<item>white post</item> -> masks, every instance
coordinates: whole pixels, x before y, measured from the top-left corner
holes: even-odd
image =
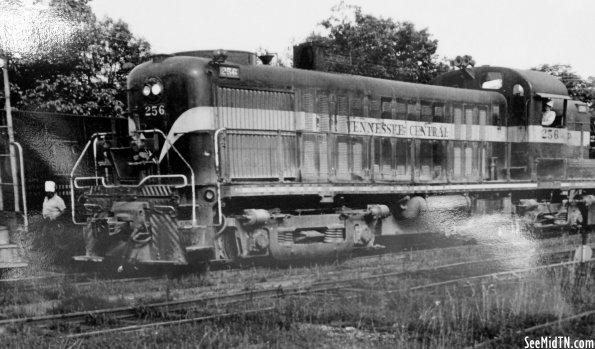
[[[9,149],[12,182],[13,186],[14,200],[14,208],[15,212],[19,212],[20,200],[18,189],[18,174],[16,165],[16,155],[14,149],[11,145],[15,142],[14,135],[11,111],[10,98],[10,89],[8,77],[7,60],[4,58],[0,57],[0,61],[4,62],[0,65],[0,69],[2,69],[3,77],[5,100],[6,123],[9,143],[8,145]]]

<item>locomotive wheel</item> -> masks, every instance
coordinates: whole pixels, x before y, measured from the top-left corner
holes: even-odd
[[[402,211],[400,212],[399,217],[403,219],[413,219],[418,218],[422,211],[427,210],[427,204],[423,197],[415,196],[406,202],[405,205],[401,206]]]
[[[236,238],[236,232],[235,228],[227,228],[220,237],[221,245],[224,254],[224,258],[225,258],[231,261],[236,261],[239,255],[237,243]]]

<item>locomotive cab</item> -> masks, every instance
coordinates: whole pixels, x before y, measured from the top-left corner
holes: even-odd
[[[466,68],[444,74],[435,79],[432,83],[438,85],[499,92],[506,98],[508,106],[508,119],[503,121],[503,126],[520,126],[541,125],[542,117],[548,102],[553,102],[553,110],[555,114],[555,122],[547,126],[560,128],[565,126],[567,102],[570,98],[564,85],[555,77],[539,72],[528,70],[521,70],[498,67],[483,66],[472,68]]]
[[[508,166],[509,176],[512,180],[561,180],[565,177],[566,157],[575,150],[570,147],[583,147],[585,134],[572,123],[570,130],[567,114],[569,96],[566,87],[554,76],[535,71],[486,66],[472,68],[467,68],[447,73],[437,78],[433,83],[439,85],[498,92],[504,96],[507,102],[508,111],[506,120],[501,120],[501,125],[507,127],[506,152],[505,162]]]

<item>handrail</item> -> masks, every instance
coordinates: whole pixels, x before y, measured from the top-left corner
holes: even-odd
[[[214,136],[215,161],[215,169],[218,177],[220,177],[220,168],[218,138],[220,133],[226,130],[225,128],[220,128],[215,131]],[[219,178],[217,178],[217,192],[218,214],[218,226],[222,225],[223,221],[222,210],[221,191],[221,187]]]
[[[94,165],[94,173],[96,177],[98,177],[98,173],[97,156],[97,143],[98,139],[96,137],[93,141],[93,147]],[[96,184],[97,186],[97,183]]]
[[[129,188],[137,188],[143,185],[147,181],[151,179],[170,178],[179,178],[183,179],[183,184],[179,184],[174,186],[176,188],[180,188],[184,187],[188,185],[188,181],[186,176],[181,174],[171,174],[169,175],[150,175],[143,178],[138,184],[134,185],[115,185],[106,183],[105,177],[98,176],[78,177],[74,179],[74,184],[76,189],[80,189],[89,188],[90,186],[79,185],[78,181],[89,180],[101,180],[102,185],[106,188],[126,187]]]
[[[88,141],[72,169],[70,174],[71,200],[71,211],[72,220],[75,225],[86,225],[86,222],[77,222],[75,215],[75,203],[74,190],[75,186],[74,179],[74,174],[92,142],[98,137],[105,136],[109,134],[114,134],[110,132],[102,132],[100,133],[94,133],[91,137],[89,141]]]
[[[188,168],[191,174],[191,184],[192,206],[192,227],[196,227],[197,224],[196,219],[196,210],[195,175],[193,170],[191,166],[172,143],[170,141],[167,137],[164,132],[158,129],[152,129],[150,130],[137,130],[136,133],[157,133],[164,137],[165,141],[170,145],[170,148],[174,150],[179,157]]]
[[[70,174],[71,184],[71,193],[72,219],[74,224],[84,225],[85,223],[76,221],[74,207],[75,200],[74,195],[74,188],[84,188],[84,186],[79,187],[78,180],[101,179],[102,186],[107,188],[120,187],[140,187],[147,181],[150,179],[159,178],[183,178],[183,184],[173,186],[176,188],[184,187],[188,185],[188,181],[186,176],[181,174],[161,175],[150,175],[143,178],[137,185],[110,185],[105,182],[105,177],[101,176],[74,178],[74,173],[78,167],[82,159],[86,153],[90,144],[98,137],[114,133],[97,133],[93,134],[81,153]],[[160,129],[151,129],[149,130],[137,130],[136,133],[159,133],[169,144],[171,149],[173,149],[190,171],[191,176],[190,176],[192,200],[192,226],[196,228],[196,208],[195,177],[194,172],[191,166],[172,143],[167,138],[165,134]]]
[[[74,178],[74,182],[73,182],[76,189],[83,189],[91,187],[89,186],[83,185],[79,185],[78,182],[80,180],[95,180],[97,183],[97,180],[101,180],[105,177],[95,176],[91,176],[89,177],[80,177]]]
[[[177,185],[173,187],[178,188],[180,188],[184,187],[188,185],[187,177],[185,175],[179,174],[167,174],[163,175],[151,175],[144,177],[141,181],[137,186],[137,188],[150,179],[157,178],[182,178],[183,180],[183,184]]]
[[[19,143],[15,141],[11,141],[10,144],[15,146],[18,150],[19,154],[19,160],[21,179],[21,190],[23,206],[23,214],[24,224],[25,230],[28,230],[28,213],[26,195],[26,184],[24,166],[23,151],[22,147]]]

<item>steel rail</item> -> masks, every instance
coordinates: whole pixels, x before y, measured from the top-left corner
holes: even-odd
[[[361,288],[349,288],[347,291],[361,293],[373,292],[377,294],[389,294],[407,291],[416,291],[428,288],[432,288],[445,285],[457,283],[470,280],[492,278],[500,276],[512,275],[529,272],[537,270],[576,264],[594,262],[595,258],[584,261],[572,261],[549,264],[532,267],[492,273],[460,278],[452,279],[444,281],[394,290],[384,291],[373,290]],[[501,261],[508,261],[517,258],[523,258],[522,256],[514,257],[508,256],[503,258],[488,259],[454,263],[435,267],[429,267],[412,271],[404,271],[377,275],[366,276],[358,278],[357,280],[372,279],[376,278],[400,276],[422,272],[432,271],[474,264],[485,263],[491,263]],[[563,251],[553,251],[546,254],[562,254],[572,252],[574,250],[567,250]]]
[[[582,262],[580,261],[572,261],[549,264],[536,266],[534,267],[497,272],[488,274],[478,275],[462,278],[454,279],[446,281],[434,283],[412,287],[407,290],[413,291],[447,285],[467,281],[491,278],[497,278],[501,276],[515,276],[518,274],[526,273],[539,270],[565,266],[582,263],[589,263],[595,261],[595,259],[591,259]]]
[[[595,310],[589,310],[581,313],[562,318],[552,321],[547,322],[527,328],[515,331],[515,334],[519,335],[536,331],[537,330],[547,328],[558,325],[562,324],[562,323],[578,319],[595,314]],[[482,348],[495,343],[504,338],[496,337],[489,340],[470,346],[469,346],[464,349],[473,349]]]
[[[63,337],[67,339],[86,338],[91,336],[95,336],[116,333],[141,331],[149,328],[162,327],[192,323],[225,318],[240,315],[248,315],[271,311],[275,309],[275,307],[265,307],[267,308],[256,309],[252,309],[244,311],[235,312],[196,317],[186,319],[166,321],[152,323],[139,325],[132,325],[123,327],[100,330],[68,335]]]
[[[253,290],[240,292],[227,295],[219,295],[207,297],[186,299],[145,305],[144,307],[156,310],[163,310],[170,311],[191,309],[191,305],[197,306],[211,303],[215,303],[219,305],[273,297],[282,297],[332,289],[333,288],[325,285],[306,285],[309,287],[294,287],[285,289],[278,287],[273,287],[261,290]],[[129,306],[127,307],[110,308],[53,315],[47,315],[34,317],[0,320],[0,326],[23,324],[49,324],[56,321],[77,322],[81,322],[91,316],[109,315],[114,316],[120,319],[129,318],[137,316],[138,306]]]

